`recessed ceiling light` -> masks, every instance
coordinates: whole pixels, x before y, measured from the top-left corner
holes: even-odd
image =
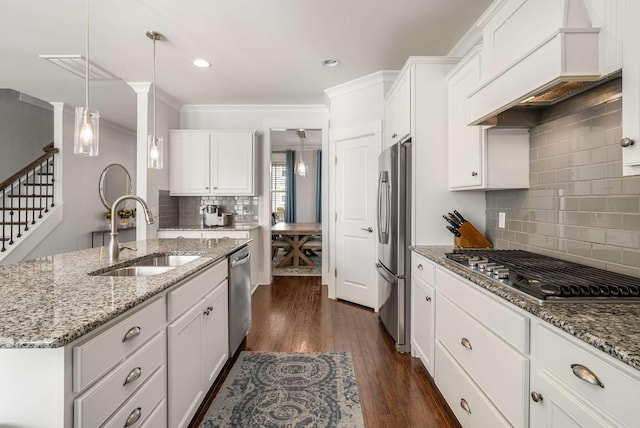
[[[331,67],[335,67],[339,65],[340,63],[341,62],[337,59],[327,59],[322,62],[322,63],[324,66]]]
[[[207,61],[203,59],[197,59],[193,61],[193,63],[194,65],[201,68],[206,68],[211,66],[211,64]]]

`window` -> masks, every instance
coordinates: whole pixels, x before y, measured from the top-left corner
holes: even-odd
[[[271,202],[272,212],[276,214],[276,221],[279,222],[284,220],[284,214],[286,198],[286,185],[287,181],[286,170],[286,160],[279,160],[273,159],[271,165]]]

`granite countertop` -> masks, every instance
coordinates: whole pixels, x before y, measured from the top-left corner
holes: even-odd
[[[640,371],[640,310],[640,303],[549,303],[541,304],[534,300],[525,297],[506,286],[491,280],[485,276],[468,270],[446,258],[444,253],[453,251],[453,247],[443,246],[416,246],[411,248],[419,254],[478,285],[486,290],[549,323],[616,358],[634,368]]]
[[[93,276],[88,273],[110,270],[107,246],[55,255],[9,265],[0,266],[0,301],[2,305],[0,316],[0,348],[51,348],[62,347],[200,270],[222,259],[251,240],[222,238],[202,241],[198,239],[155,239],[136,242],[137,251],[123,250],[120,254],[120,261],[112,266],[124,267],[131,264],[133,259],[159,253],[198,255],[203,257],[162,274],[152,276],[124,277]]]
[[[159,231],[252,231],[261,227],[258,225],[230,225],[228,226],[203,226],[181,227],[172,227],[160,228]]]

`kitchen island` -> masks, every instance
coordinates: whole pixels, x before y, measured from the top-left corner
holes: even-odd
[[[190,345],[191,350],[218,347],[215,356],[203,355],[202,361],[213,357],[211,373],[218,373],[228,358],[227,329],[227,255],[248,244],[250,239],[158,239],[136,242],[137,251],[122,250],[119,262],[111,265],[106,247],[97,248],[50,256],[0,267],[0,297],[3,309],[0,315],[0,376],[6,386],[0,394],[0,426],[60,427],[68,428],[136,420],[130,426],[168,426],[167,413],[180,420],[177,410],[173,412],[170,401],[171,390],[156,397],[157,391],[166,391],[167,377],[171,381],[172,371],[190,372],[191,367],[171,367],[171,361],[180,362],[180,349],[172,344]],[[198,255],[197,259],[158,275],[125,277],[98,276],[105,272],[157,254]],[[194,337],[208,340],[202,332],[212,332],[217,342],[211,345],[193,344]],[[207,384],[196,385],[199,400],[215,379],[215,375]],[[137,399],[149,400],[149,408],[137,404],[132,410],[126,404]],[[198,408],[193,401],[185,412],[188,417]],[[175,391],[174,395],[188,395],[191,391]],[[184,331],[195,333],[189,337],[179,335]]]
[[[636,426],[638,409],[626,405],[626,397],[640,396],[640,302],[601,301],[597,302],[539,302],[481,273],[470,270],[446,258],[445,254],[454,250],[448,246],[417,246],[412,248],[412,310],[414,317],[412,328],[412,353],[421,359],[434,378],[438,387],[463,426],[561,427],[572,426]]]

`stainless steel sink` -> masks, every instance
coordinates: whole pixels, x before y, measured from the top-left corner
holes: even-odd
[[[129,266],[109,271],[99,274],[99,276],[112,276],[121,277],[144,276],[150,276],[165,273],[175,268],[176,267],[170,266]]]
[[[186,255],[166,255],[163,254],[152,257],[143,259],[136,262],[131,265],[135,267],[140,266],[165,266],[176,267],[181,266],[185,264],[200,258],[200,256]]]

